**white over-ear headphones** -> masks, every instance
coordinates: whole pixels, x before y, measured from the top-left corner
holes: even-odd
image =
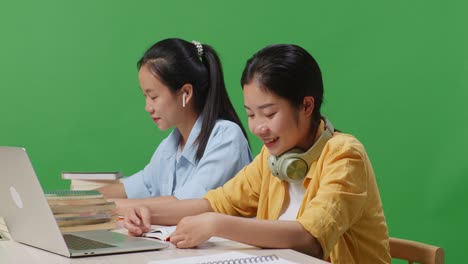
[[[332,138],[334,130],[333,125],[324,117],[322,117],[325,122],[325,128],[322,134],[309,150],[305,152],[296,148],[285,153],[278,157],[272,155],[268,157],[268,165],[272,174],[282,180],[293,181],[302,180],[306,176],[312,162],[320,156],[323,149],[328,140]]]
[[[182,106],[185,107],[186,105],[186,100],[187,94],[185,91],[182,96]]]

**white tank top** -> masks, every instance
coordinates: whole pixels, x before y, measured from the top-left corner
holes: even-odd
[[[297,181],[293,182],[289,182],[289,199],[283,207],[283,211],[279,218],[279,220],[295,220],[305,193],[305,189],[303,186],[303,181]]]

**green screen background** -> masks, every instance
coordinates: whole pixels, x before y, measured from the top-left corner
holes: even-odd
[[[275,43],[293,43],[303,46],[315,56],[323,70],[325,89],[323,111],[338,129],[353,134],[364,143],[374,166],[391,235],[439,245],[445,248],[448,264],[467,258],[463,252],[468,242],[467,222],[468,150],[468,106],[467,6],[466,1],[261,1],[106,1],[4,1],[0,2],[0,145],[22,146],[27,149],[42,185],[45,189],[68,188],[69,183],[60,179],[61,170],[118,170],[129,176],[145,166],[158,144],[169,133],[159,131],[144,110],[144,100],[138,86],[136,62],[145,50],[156,41],[169,37],[197,40],[215,46],[222,59],[229,93],[243,122],[247,125],[239,80],[246,59],[262,47]],[[261,142],[249,134],[253,153],[259,153]]]

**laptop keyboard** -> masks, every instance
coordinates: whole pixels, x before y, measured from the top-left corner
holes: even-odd
[[[68,247],[69,248],[75,250],[88,250],[92,249],[109,248],[116,247],[116,246],[89,239],[69,234],[64,234],[63,236]]]

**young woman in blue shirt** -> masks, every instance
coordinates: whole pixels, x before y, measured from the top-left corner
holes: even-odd
[[[218,55],[212,47],[195,41],[191,42],[174,38],[160,41],[148,49],[137,64],[139,71],[138,77],[141,89],[145,98],[145,109],[159,128],[163,131],[175,127],[171,134],[159,144],[149,163],[144,169],[124,179],[122,183],[109,185],[98,189],[108,198],[114,198],[120,210],[126,207],[179,199],[201,198],[207,191],[221,186],[252,160],[252,156],[248,143],[246,133],[228,97],[224,82],[222,68]]]

